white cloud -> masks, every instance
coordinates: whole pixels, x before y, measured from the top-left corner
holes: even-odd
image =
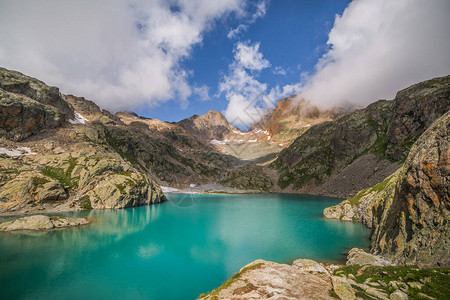
[[[142,105],[154,105],[172,98],[180,99],[182,105],[187,106],[187,97],[200,91],[190,87],[187,81],[190,73],[180,67],[179,62],[190,55],[192,46],[202,42],[202,33],[210,28],[215,20],[231,12],[242,14],[242,0],[225,0],[221,1],[199,0],[150,1],[138,0],[61,1],[57,0],[5,0],[0,2],[0,65],[28,74],[60,87],[63,92],[84,96],[97,102],[102,106],[113,110],[124,109],[132,109]]]
[[[251,24],[255,23],[258,18],[264,17],[267,11],[267,8],[270,0],[262,0],[258,2],[257,2],[255,6],[255,10],[253,14],[242,24],[238,25],[236,28],[232,29],[228,32],[227,36],[229,39],[233,39],[239,37],[239,35],[248,29]]]
[[[287,72],[283,67],[279,66],[278,66],[274,68],[273,73],[277,75],[283,75],[283,76],[287,74]]]
[[[362,104],[367,104],[381,98],[391,99],[395,96],[395,92],[412,84],[438,76],[450,74],[450,40],[447,35],[450,27],[450,1],[444,0],[427,1],[419,0],[354,0],[346,9],[341,16],[337,16],[333,28],[329,34],[328,42],[330,49],[322,58],[316,67],[316,73],[309,78],[301,96],[321,105],[330,105],[346,101]]]
[[[234,57],[239,66],[251,70],[255,70],[260,71],[271,66],[268,60],[263,58],[263,54],[259,51],[260,43],[256,43],[252,45],[248,43],[238,42],[234,52],[235,53]]]
[[[278,85],[268,90],[267,84],[259,81],[256,78],[262,70],[270,67],[270,62],[264,58],[262,54],[259,50],[259,43],[250,44],[249,42],[244,43],[238,42],[235,47],[234,52],[235,54],[233,63],[229,67],[229,74],[224,76],[219,84],[219,93],[225,93],[228,105],[224,113],[226,118],[232,123],[237,126],[246,127],[252,123],[259,120],[266,111],[274,106],[275,101],[282,97],[296,93],[300,88],[300,84],[288,85],[280,88]]]
[[[197,95],[199,96],[199,100],[203,101],[207,101],[210,100],[209,91],[209,87],[205,85],[201,85],[203,86],[196,86],[193,88],[193,92]]]

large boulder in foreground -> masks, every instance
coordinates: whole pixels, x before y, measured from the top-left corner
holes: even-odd
[[[237,273],[221,286],[208,294],[201,295],[198,299],[334,299],[329,292],[332,288],[330,277],[328,274],[314,272],[307,269],[303,269],[299,263],[299,266],[283,264],[262,260],[257,260],[244,267]],[[316,265],[317,263],[308,265]]]
[[[85,218],[77,218],[61,217],[53,216],[51,217],[43,215],[35,215],[33,216],[25,217],[17,219],[13,221],[5,222],[0,224],[0,231],[7,231],[30,230],[46,230],[60,228],[75,226],[84,225],[90,222]]]
[[[450,292],[447,282],[450,276],[448,268],[421,268],[417,266],[399,266],[391,265],[379,256],[369,254],[360,249],[355,248],[349,251],[346,266],[324,264],[308,259],[296,259],[292,265],[280,264],[263,260],[257,260],[244,267],[221,286],[209,293],[200,295],[198,299],[317,299],[392,299],[443,299],[447,299]]]

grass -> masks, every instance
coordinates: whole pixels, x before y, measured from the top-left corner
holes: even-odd
[[[36,186],[39,185],[44,184],[49,182],[50,181],[45,178],[41,177],[33,177],[32,180],[32,184]]]
[[[374,186],[360,191],[357,195],[347,201],[351,202],[349,203],[355,206],[359,205],[360,199],[372,192],[380,192],[386,189],[386,188],[388,184],[392,178],[392,176],[388,176],[383,182],[379,183]]]
[[[362,266],[358,265],[351,265],[347,266],[344,266],[334,271],[333,275],[346,274],[344,275],[354,274],[357,283],[364,283],[368,278],[370,282],[376,282],[380,281],[386,283],[386,286],[377,287],[387,293],[391,293],[395,290],[388,285],[392,281],[396,281],[405,283],[416,282],[423,284],[421,289],[409,287],[409,293],[410,299],[421,299],[418,295],[420,292],[437,299],[447,299],[448,295],[450,295],[450,268],[421,268],[418,266],[391,266],[381,267],[371,266],[366,268],[361,275],[357,275],[358,271]],[[357,296],[364,295],[363,291],[357,290]]]
[[[91,203],[90,201],[90,197],[87,195],[85,195],[78,199],[78,201],[80,208],[85,209],[92,209]]]
[[[58,181],[64,185],[64,187],[70,190],[76,187],[76,181],[71,178],[71,171],[69,166],[69,170],[65,172],[62,168],[57,168],[49,166],[45,166],[41,171],[42,174]]]

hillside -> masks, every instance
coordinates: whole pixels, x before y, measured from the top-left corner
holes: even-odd
[[[0,150],[1,154],[0,185],[0,208],[2,213],[21,212],[31,212],[39,210],[53,211],[92,208],[118,208],[156,203],[166,200],[158,185],[169,185],[178,187],[215,182],[236,165],[241,164],[239,159],[218,152],[210,142],[201,140],[181,127],[124,113],[113,114],[100,108],[93,102],[79,97],[61,94],[57,88],[48,86],[40,81],[17,72],[1,68],[0,73]]]
[[[300,192],[346,198],[353,197],[361,190],[372,186],[380,182],[399,168],[405,159],[412,145],[425,130],[438,118],[450,109],[450,76],[425,81],[398,92],[394,100],[380,100],[371,104],[366,108],[347,113],[338,117],[334,120],[312,126],[295,140],[291,145],[280,152],[276,160],[262,170],[265,174],[260,176],[272,178],[271,186],[273,191],[283,191]],[[233,171],[232,175],[233,179],[227,181],[230,186],[239,185],[242,180],[235,173],[239,171]],[[263,186],[257,189],[264,190]]]

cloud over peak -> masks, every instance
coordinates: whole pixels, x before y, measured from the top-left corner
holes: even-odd
[[[332,105],[344,102],[351,102],[365,105],[378,99],[391,99],[395,96],[395,92],[412,84],[434,77],[450,74],[450,39],[448,39],[448,30],[450,26],[450,2],[445,0],[426,1],[418,0],[354,0],[346,9],[342,15],[337,17],[328,39],[329,51],[324,55],[316,66],[316,72],[307,80],[300,96],[320,105]]]

